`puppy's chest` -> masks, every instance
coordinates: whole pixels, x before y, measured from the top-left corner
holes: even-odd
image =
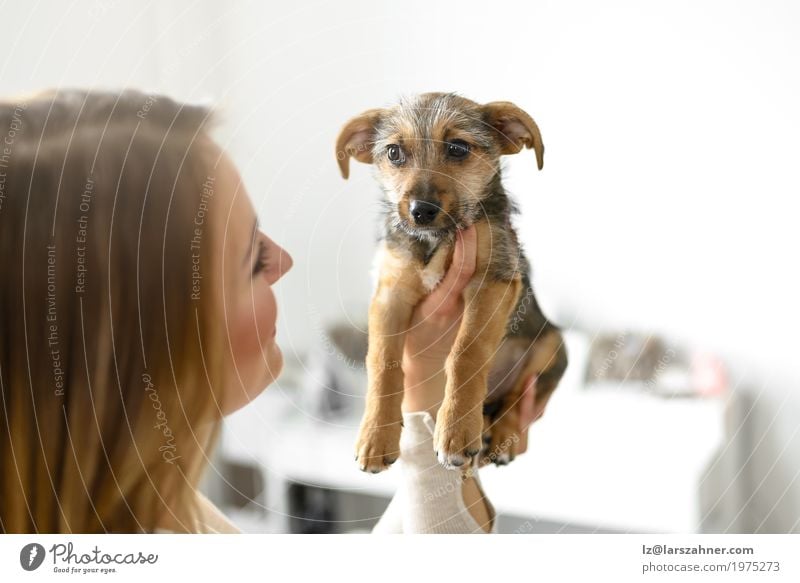
[[[431,244],[419,242],[409,246],[388,245],[384,243],[380,245],[374,259],[372,273],[373,287],[377,286],[382,271],[391,270],[395,271],[406,270],[410,267],[417,276],[412,279],[417,279],[426,293],[432,291],[442,279],[448,268],[452,259],[453,245],[451,241],[444,240],[436,244]]]
[[[438,246],[431,248],[421,262],[418,262],[417,268],[423,288],[426,292],[430,292],[436,287],[443,277],[448,268],[452,258],[453,244],[442,241]]]

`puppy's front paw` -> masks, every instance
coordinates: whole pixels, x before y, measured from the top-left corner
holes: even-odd
[[[474,456],[481,452],[483,416],[480,406],[466,409],[450,406],[445,403],[441,407],[438,413],[434,435],[434,446],[439,462],[448,469],[458,468],[468,464]]]
[[[374,473],[378,473],[386,469],[394,463],[399,457],[399,444],[402,420],[399,418],[393,421],[383,422],[376,419],[365,419],[362,423],[358,440],[356,444],[356,459],[362,471]]]

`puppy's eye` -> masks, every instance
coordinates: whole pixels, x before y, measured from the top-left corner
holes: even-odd
[[[462,140],[453,140],[447,144],[447,153],[450,158],[459,159],[463,159],[468,155],[470,151],[470,147],[468,143]]]
[[[387,156],[389,160],[392,164],[399,165],[403,164],[405,161],[405,156],[400,146],[396,144],[392,144],[387,147]]]

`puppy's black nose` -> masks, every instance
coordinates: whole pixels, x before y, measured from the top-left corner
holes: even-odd
[[[422,200],[412,200],[410,204],[410,212],[416,224],[421,225],[426,225],[431,223],[436,217],[440,211],[440,207],[433,203]]]

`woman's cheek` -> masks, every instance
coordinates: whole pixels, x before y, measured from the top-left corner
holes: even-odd
[[[277,302],[271,287],[266,282],[262,282],[258,285],[254,285],[251,307],[251,320],[255,319],[255,332],[251,349],[256,354],[258,369],[263,372],[258,376],[259,390],[278,376],[282,367],[283,361],[281,352],[275,340],[277,317]]]
[[[273,333],[276,317],[276,311],[274,297],[270,289],[266,292],[257,289],[259,285],[254,281],[252,292],[248,290],[238,302],[234,309],[228,312],[235,320],[230,328],[231,338],[231,347],[238,374],[247,385],[248,389],[263,381],[265,361],[269,362],[270,349],[274,342]]]

